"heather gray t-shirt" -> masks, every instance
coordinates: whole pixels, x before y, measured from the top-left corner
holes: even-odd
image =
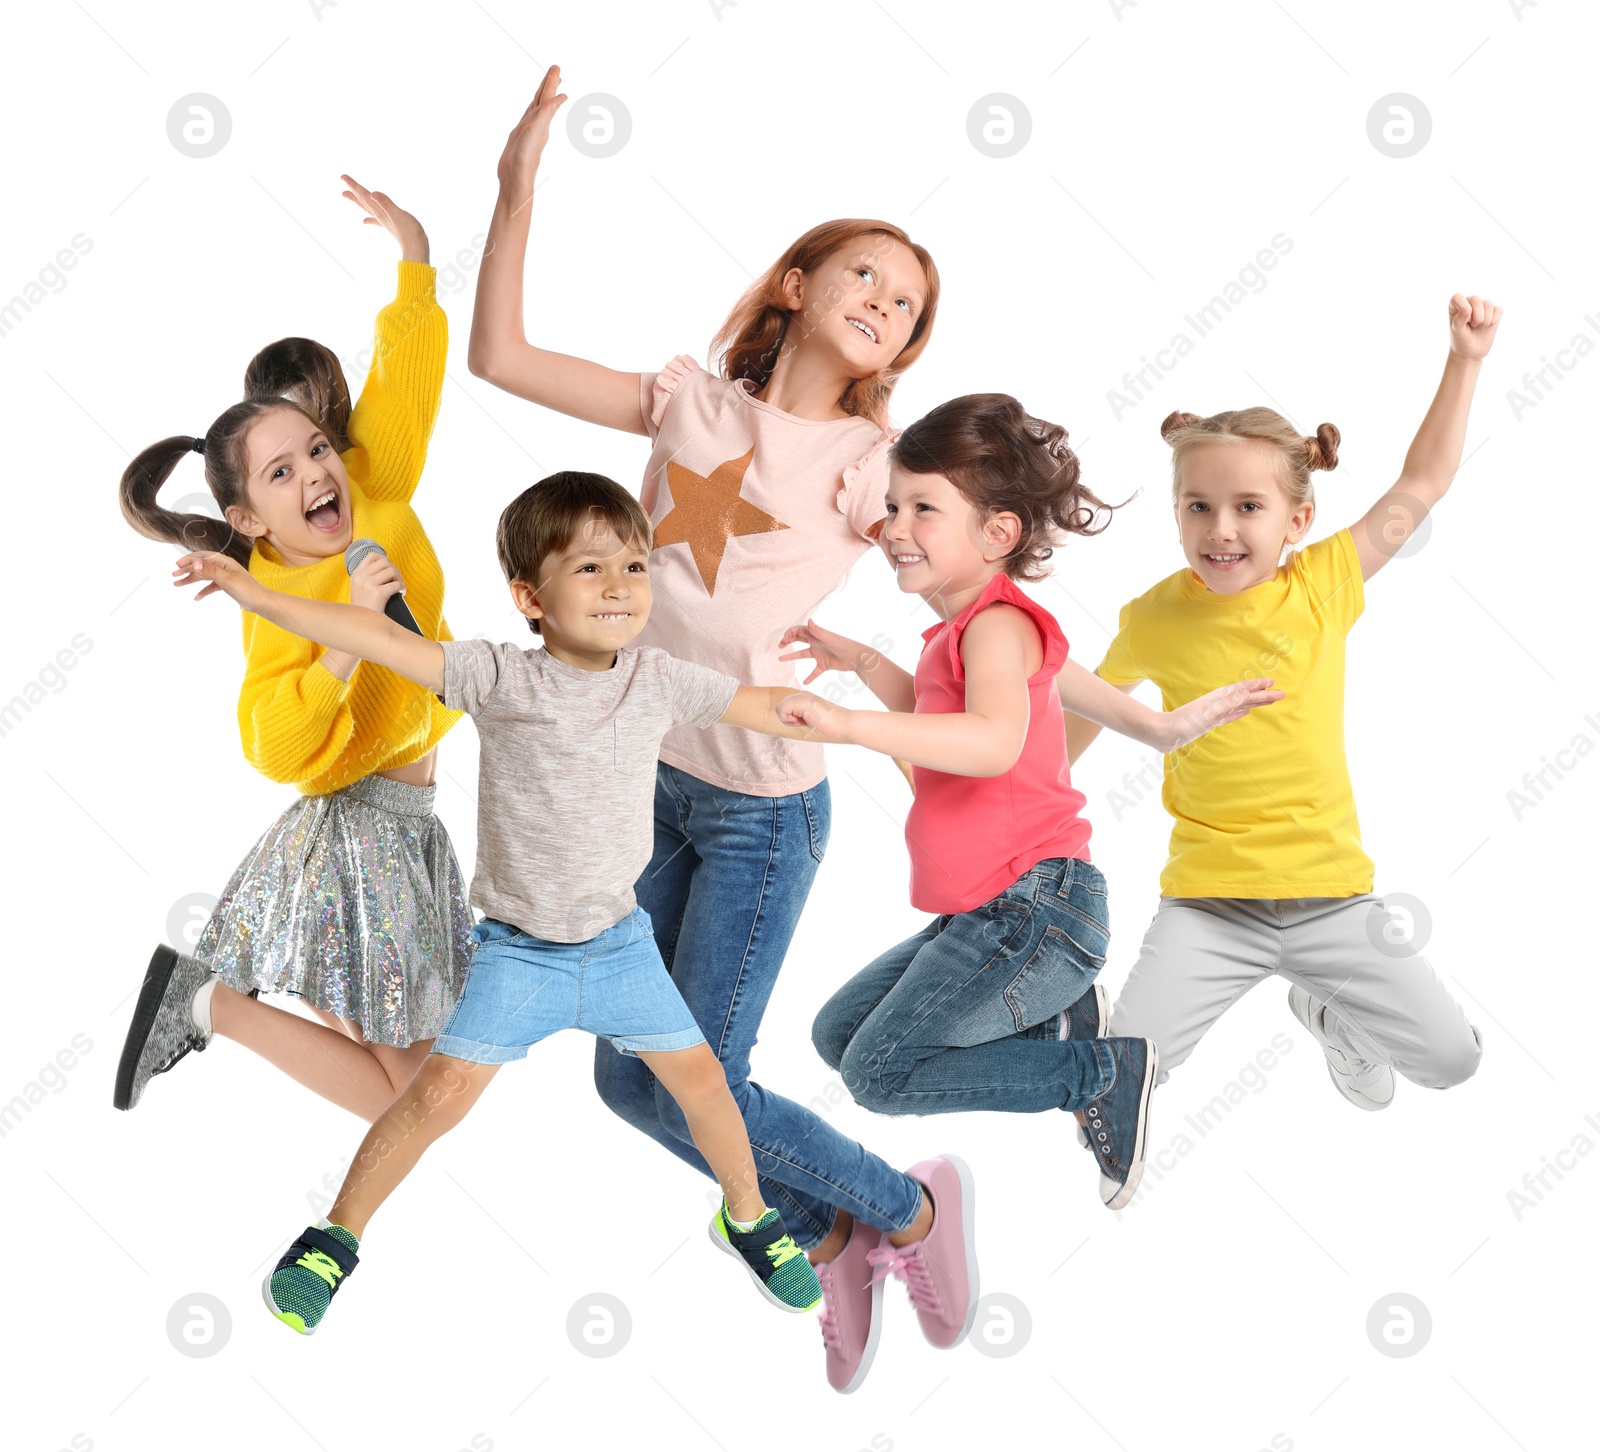
[[[588,671],[562,663],[547,651],[472,639],[445,641],[444,704],[472,715],[480,735],[477,859],[469,899],[481,912],[548,941],[575,943],[593,938],[625,917],[635,906],[634,884],[652,857],[656,763],[660,739],[675,725],[710,726],[725,713],[740,683],[726,674],[673,657],[658,647],[623,647],[609,671]]]

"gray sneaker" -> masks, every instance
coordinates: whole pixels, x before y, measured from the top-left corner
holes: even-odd
[[[177,953],[174,949],[162,944],[153,954],[142,985],[119,1063],[114,1089],[114,1107],[125,1111],[137,1105],[152,1075],[166,1071],[193,1050],[204,1050],[211,1035],[203,1034],[192,1019],[191,1006],[196,991],[213,973],[197,960]]]
[[[1353,1055],[1329,1036],[1323,1024],[1323,1008],[1314,1005],[1309,993],[1298,985],[1290,985],[1288,997],[1290,1011],[1311,1033],[1323,1050],[1331,1079],[1343,1097],[1356,1106],[1369,1111],[1383,1110],[1392,1102],[1395,1091],[1395,1078],[1392,1068],[1384,1063],[1366,1060]]]

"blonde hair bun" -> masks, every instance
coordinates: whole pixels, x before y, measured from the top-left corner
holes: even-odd
[[[1307,468],[1311,470],[1332,470],[1338,466],[1338,448],[1341,437],[1338,428],[1328,422],[1318,426],[1315,436],[1305,438],[1303,442],[1305,451]]]

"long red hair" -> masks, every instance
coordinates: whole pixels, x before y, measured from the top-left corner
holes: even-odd
[[[796,314],[786,306],[781,290],[782,280],[792,268],[811,274],[833,253],[863,237],[883,237],[890,246],[905,247],[920,265],[926,284],[926,300],[904,348],[889,364],[867,377],[853,380],[837,402],[848,413],[887,428],[889,398],[898,379],[921,354],[931,334],[940,292],[939,274],[930,253],[894,224],[870,219],[839,219],[818,225],[796,240],[743,294],[712,341],[712,352],[721,376],[727,379],[749,378],[758,389],[765,385],[786,345]]]

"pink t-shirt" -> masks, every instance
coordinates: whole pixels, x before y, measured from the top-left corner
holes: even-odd
[[[913,766],[915,796],[904,827],[911,861],[911,903],[920,910],[937,914],[965,913],[993,899],[1039,862],[1056,856],[1089,859],[1090,824],[1077,815],[1087,799],[1071,785],[1063,719],[1055,681],[1068,653],[1068,644],[1052,614],[1024,594],[1005,574],[997,574],[973,603],[951,620],[928,628],[915,676],[916,712],[961,712],[967,707],[961,641],[969,620],[989,605],[1006,602],[1027,612],[1040,632],[1044,655],[1040,669],[1029,678],[1029,722],[1022,753],[1009,772],[993,777],[971,777]]]
[[[884,517],[888,449],[894,437],[865,419],[804,420],[749,396],[749,380],[721,380],[680,355],[657,374],[641,374],[641,414],[654,443],[640,495],[656,536],[650,563],[654,597],[649,620],[634,645],[662,647],[674,656],[723,672],[748,685],[799,687],[796,663],[779,661],[778,641],[789,626],[806,620],[875,540]],[[810,789],[826,774],[822,747],[725,726],[670,729],[662,743],[659,759],[722,788],[774,798]]]

